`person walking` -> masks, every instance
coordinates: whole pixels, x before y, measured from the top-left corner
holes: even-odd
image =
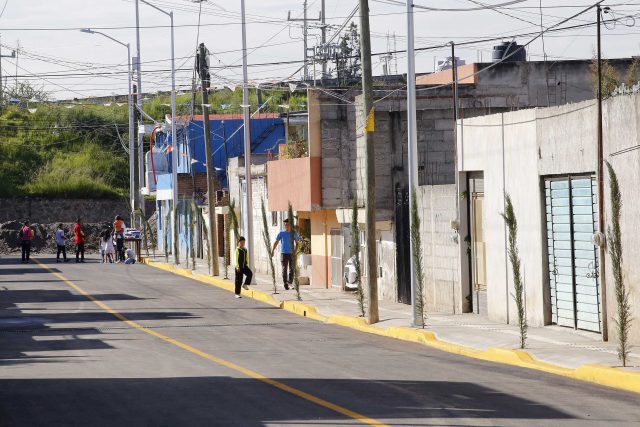
[[[235,253],[235,260],[236,264],[235,273],[235,298],[241,298],[241,287],[248,291],[252,278],[253,274],[249,267],[249,257],[247,249],[245,247],[246,242],[245,238],[241,236],[239,238]],[[243,275],[245,279],[244,285],[242,285]]]
[[[84,256],[85,248],[84,250],[85,240],[85,234],[83,230],[82,223],[82,219],[78,218],[76,223],[74,226],[74,238],[76,245],[76,263],[84,263]]]
[[[66,251],[66,242],[67,238],[66,237],[64,228],[63,223],[60,223],[57,228],[55,232],[55,240],[57,248],[56,261],[57,263],[61,262],[60,259],[61,252],[63,256],[63,262],[68,262]]]
[[[116,214],[113,225],[114,232],[114,236],[116,243],[116,259],[117,263],[125,261],[124,241],[125,237],[125,232],[126,226],[124,222],[120,216]]]
[[[33,230],[30,227],[30,222],[27,220],[21,228],[19,232],[19,237],[21,241],[21,245],[22,263],[24,264],[29,263],[30,258],[31,246],[31,241],[33,240],[34,236]]]
[[[280,243],[281,251],[281,258],[282,274],[284,287],[287,291],[293,282],[294,271],[293,260],[293,253],[297,250],[299,237],[296,231],[294,232],[293,243],[291,237],[292,226],[287,218],[283,221],[285,229],[280,231],[276,237],[271,253],[271,257],[273,257],[278,246]]]
[[[103,263],[114,263],[114,248],[112,234],[110,229],[106,229],[102,235],[101,244],[101,248],[103,252]]]

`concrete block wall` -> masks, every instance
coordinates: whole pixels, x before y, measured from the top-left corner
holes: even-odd
[[[420,186],[416,193],[419,212],[421,219],[421,233],[423,249],[423,259],[425,275],[425,293],[428,312],[439,313],[462,313],[460,291],[459,264],[460,260],[458,243],[452,238],[456,235],[451,228],[451,221],[457,217],[456,206],[456,190],[455,185],[437,185],[433,186]]]

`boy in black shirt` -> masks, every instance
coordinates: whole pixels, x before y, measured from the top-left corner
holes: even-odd
[[[246,290],[250,289],[248,286],[251,282],[253,273],[249,268],[249,261],[248,252],[245,246],[245,238],[241,236],[238,241],[238,245],[236,249],[235,256],[236,265],[235,274],[235,298],[240,298],[241,288],[243,276],[245,276],[245,281],[242,287]]]

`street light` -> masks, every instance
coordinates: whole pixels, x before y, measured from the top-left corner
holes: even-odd
[[[129,186],[131,213],[131,226],[133,227],[134,218],[135,194],[135,177],[134,173],[135,169],[134,164],[134,151],[135,143],[134,126],[131,79],[132,79],[130,44],[126,43],[126,44],[102,32],[93,30],[89,28],[80,29],[81,32],[89,34],[97,34],[107,38],[127,48],[128,74],[128,107],[129,129],[129,176],[130,182]]]
[[[174,213],[173,217],[174,221],[173,227],[174,249],[177,245],[177,226],[176,221],[178,197],[177,166],[178,153],[177,146],[176,119],[176,100],[175,77],[174,33],[174,22],[173,11],[167,12],[161,9],[145,0],[138,0],[141,2],[170,17],[171,39],[171,76],[172,80],[171,97],[171,103],[172,115],[171,122],[172,144],[172,179],[173,183],[172,190],[172,200]],[[177,251],[173,256],[177,263]]]

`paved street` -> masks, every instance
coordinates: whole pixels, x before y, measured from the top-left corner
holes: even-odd
[[[190,426],[363,425],[480,425],[518,426],[527,425],[619,426],[640,424],[640,396],[536,372],[464,358],[413,344],[358,332],[309,320],[246,298],[237,300],[228,292],[146,266],[100,265],[95,259],[86,264],[58,264],[50,257],[37,258],[41,264],[20,265],[17,258],[0,258],[0,426],[119,426]]]

